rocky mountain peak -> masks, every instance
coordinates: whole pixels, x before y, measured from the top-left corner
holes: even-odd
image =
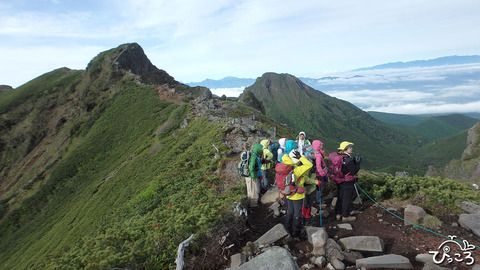
[[[12,87],[8,85],[0,85],[0,93],[7,92],[13,90],[13,87]]]
[[[105,51],[96,56],[87,66],[87,71],[92,77],[105,71],[112,74],[114,76],[120,76],[128,72],[138,75],[143,83],[159,85],[165,84],[174,85],[178,84],[178,82],[164,70],[159,69],[154,65],[150,61],[139,44],[135,43],[128,43],[107,51]]]

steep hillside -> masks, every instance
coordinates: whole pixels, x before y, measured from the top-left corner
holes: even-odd
[[[321,139],[325,144],[325,148],[329,151],[334,151],[341,141],[347,140],[355,143],[355,152],[365,157],[365,168],[374,169],[384,168],[396,164],[406,165],[400,157],[407,156],[410,150],[418,144],[414,139],[405,133],[396,130],[377,120],[348,102],[331,97],[306,85],[295,77],[287,74],[266,73],[256,81],[254,85],[247,88],[244,93],[251,92],[265,105],[267,115],[279,122],[283,123],[297,131],[305,131],[309,139]]]
[[[466,149],[463,143],[464,150],[460,159],[451,160],[444,168],[431,166],[426,174],[429,176],[441,176],[465,182],[469,182],[480,183],[480,122],[479,122],[465,133],[466,141]]]
[[[238,154],[262,138],[277,136],[294,136],[292,131],[274,122],[256,110],[234,102],[212,99],[209,89],[200,87],[192,88],[176,82],[170,75],[152,65],[138,44],[126,44],[100,54],[92,60],[85,71],[74,71],[63,68],[46,74],[2,96],[0,103],[2,109],[1,120],[2,154],[0,208],[0,269],[56,269],[68,266],[74,268],[110,268],[163,269],[172,267],[177,245],[192,233],[196,238],[211,231],[230,211],[233,201],[242,199],[244,191],[235,172]]]
[[[387,123],[398,124],[402,125],[411,126],[415,125],[419,123],[423,120],[429,116],[417,115],[413,115],[397,114],[380,112],[372,111],[368,111],[367,113],[376,119]]]
[[[404,126],[400,127],[400,129],[412,135],[425,139],[429,142],[449,137],[457,134],[466,130],[470,128],[478,122],[476,119],[466,116],[458,114],[451,114],[453,115],[436,116],[427,118],[421,122],[416,125],[412,126]]]

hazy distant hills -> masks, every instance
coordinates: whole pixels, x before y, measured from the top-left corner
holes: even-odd
[[[480,56],[474,55],[472,56],[450,56],[427,60],[420,60],[408,62],[394,62],[350,71],[334,72],[327,74],[313,74],[309,77],[299,77],[300,80],[309,86],[324,93],[349,102],[365,111],[377,111],[398,114],[422,114],[435,115],[447,113],[460,113],[480,119],[479,109],[480,105]],[[244,79],[236,84],[236,78],[228,77],[220,80],[208,80],[208,84],[193,83],[189,85],[203,85],[211,89],[215,95],[215,89],[229,87],[238,89],[230,92],[222,90],[228,96],[237,96],[240,92],[238,88],[247,86],[248,80]]]
[[[378,69],[399,68],[422,67],[427,67],[447,65],[469,64],[474,63],[480,63],[480,55],[471,55],[469,56],[448,56],[427,60],[418,60],[406,62],[401,61],[388,63],[369,67],[357,69],[353,71],[371,70]]]
[[[206,87],[211,89],[220,88],[233,88],[244,87],[252,85],[255,81],[255,79],[247,78],[241,78],[233,77],[229,76],[219,80],[207,79],[204,80],[200,82],[194,82],[186,83],[186,85],[193,87],[197,86],[201,86]]]

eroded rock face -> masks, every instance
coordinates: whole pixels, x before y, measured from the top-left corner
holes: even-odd
[[[125,46],[122,51],[116,59],[117,68],[129,71],[142,77],[142,81],[146,83],[163,84],[165,83],[170,84],[178,84],[173,77],[169,75],[166,71],[159,69],[151,63],[151,62],[145,54],[142,48],[136,43],[132,43]]]

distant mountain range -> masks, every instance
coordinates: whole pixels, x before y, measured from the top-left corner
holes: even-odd
[[[343,72],[336,72],[315,77],[298,77],[302,82],[315,89],[327,94],[350,102],[365,111],[387,112],[397,114],[419,114],[438,115],[448,113],[460,113],[480,119],[480,55],[470,56],[450,56],[427,60],[421,60],[406,62],[395,62]],[[237,88],[252,85],[254,79],[241,79],[233,77],[227,77],[220,80],[208,80],[198,83],[187,83],[191,86],[204,86],[212,89],[212,93],[216,94],[215,89],[222,88],[222,94],[227,93],[226,96],[237,96],[241,93]],[[229,92],[224,89],[229,87],[237,90]]]
[[[186,83],[186,85],[193,87],[197,86],[201,86],[206,87],[211,89],[222,88],[231,88],[246,87],[252,85],[255,81],[255,79],[247,78],[241,78],[233,77],[229,76],[219,80],[207,79],[204,80],[200,82],[194,82]]]

